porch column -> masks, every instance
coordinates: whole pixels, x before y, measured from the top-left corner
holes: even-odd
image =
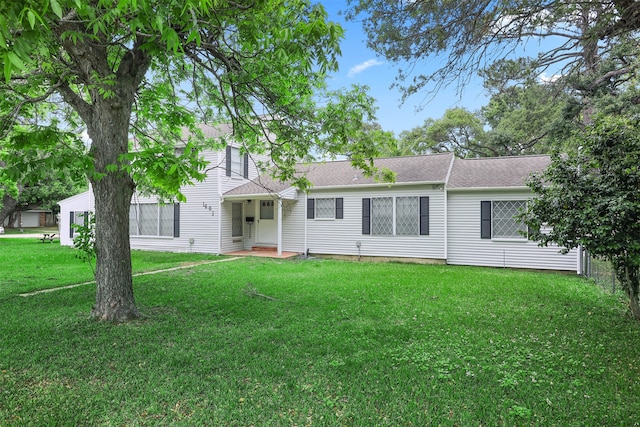
[[[278,210],[277,227],[277,255],[280,256],[282,255],[282,203],[282,199],[278,197],[278,207],[277,212]]]

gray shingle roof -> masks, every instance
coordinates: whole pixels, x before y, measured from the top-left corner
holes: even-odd
[[[550,164],[550,156],[544,155],[467,159],[453,158],[452,153],[417,156],[376,159],[375,163],[376,167],[385,167],[397,172],[396,183],[446,183],[448,189],[495,188],[525,187],[527,178],[533,173],[544,170]],[[364,177],[360,171],[352,167],[349,161],[330,162],[300,165],[300,172],[305,173],[315,188],[332,187],[345,187],[359,185],[370,185],[378,183],[372,178]],[[255,180],[229,191],[224,195],[258,195],[273,192],[278,193],[289,188],[291,184],[275,181],[265,174]],[[447,176],[452,160],[453,164],[448,181]]]
[[[449,153],[417,156],[385,158],[376,159],[374,163],[376,167],[389,169],[397,173],[395,183],[445,183],[447,175],[453,156]],[[299,168],[300,173],[305,175],[313,185],[313,188],[332,187],[344,187],[360,185],[370,185],[380,183],[373,178],[365,177],[360,170],[353,167],[349,161],[334,161],[323,163],[301,164]],[[275,182],[267,174],[263,174],[257,179],[229,191],[224,195],[243,195],[268,193],[272,191],[277,193],[291,187],[288,183]]]
[[[214,126],[206,124],[201,123],[196,126],[202,131],[204,138],[217,138],[225,136],[230,136],[233,132],[233,128],[231,124],[227,124],[225,123]],[[190,134],[189,130],[184,126],[181,131],[181,136],[183,143],[188,140]]]
[[[530,156],[506,157],[467,159],[455,158],[447,188],[452,189],[475,188],[491,188],[524,187],[527,179],[532,173],[544,170],[550,163],[550,157],[546,155],[534,155]]]

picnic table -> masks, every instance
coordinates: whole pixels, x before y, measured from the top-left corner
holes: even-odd
[[[56,235],[56,233],[44,233],[42,238],[38,239],[41,240],[43,244],[44,243],[48,242],[52,243],[54,238]]]

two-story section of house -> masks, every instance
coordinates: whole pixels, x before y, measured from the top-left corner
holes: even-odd
[[[246,217],[254,206],[248,201],[224,203],[222,196],[225,192],[249,182],[259,176],[258,162],[268,160],[266,156],[250,156],[242,151],[240,145],[232,142],[222,151],[206,151],[202,153],[209,165],[205,179],[192,185],[186,186],[180,189],[188,201],[181,203],[160,203],[156,197],[147,197],[137,194],[133,194],[130,210],[131,249],[153,250],[182,252],[222,253],[243,248],[244,237],[251,234],[251,224],[246,222]],[[62,245],[72,246],[75,230],[72,225],[85,223],[86,212],[94,210],[93,194],[90,190],[58,202],[61,208],[60,229],[60,241]],[[230,126],[215,126],[200,125],[206,138],[228,137],[231,133]]]

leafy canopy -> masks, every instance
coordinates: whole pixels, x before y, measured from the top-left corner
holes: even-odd
[[[638,298],[640,279],[640,190],[640,120],[614,116],[601,116],[584,132],[575,132],[573,145],[579,148],[565,155],[555,154],[549,168],[543,173],[532,178],[529,185],[537,197],[531,200],[522,218],[531,230],[530,238],[539,241],[541,245],[557,244],[566,250],[580,246],[592,254],[608,260],[612,263],[629,298],[633,314],[640,320],[640,308]]]
[[[149,72],[143,76],[137,88],[128,134],[135,139],[135,149],[101,168],[89,161],[86,170],[98,179],[108,172],[122,170],[132,175],[140,187],[149,187],[162,194],[179,194],[179,188],[193,179],[204,179],[201,149],[226,145],[229,134],[205,139],[196,123],[232,123],[235,140],[243,142],[245,151],[270,154],[281,179],[296,179],[293,166],[311,152],[338,154],[351,153],[354,164],[372,173],[372,163],[367,161],[375,154],[374,146],[355,143],[345,135],[362,122],[374,119],[373,101],[360,86],[349,92],[328,93],[323,90],[326,73],[336,70],[343,30],[340,26],[328,21],[325,10],[304,0],[242,2],[198,0],[177,1],[133,0],[91,2],[76,0],[27,0],[21,3],[5,2],[0,5],[0,64],[4,78],[0,93],[11,96],[11,103],[2,109],[2,136],[13,133],[11,124],[33,116],[27,112],[49,102],[58,107],[47,116],[64,117],[61,123],[75,131],[87,124],[93,141],[98,139],[91,127],[98,105],[121,98],[121,83],[129,68],[148,66]],[[173,148],[175,142],[184,138],[185,127],[190,138],[185,149],[176,157]]]

